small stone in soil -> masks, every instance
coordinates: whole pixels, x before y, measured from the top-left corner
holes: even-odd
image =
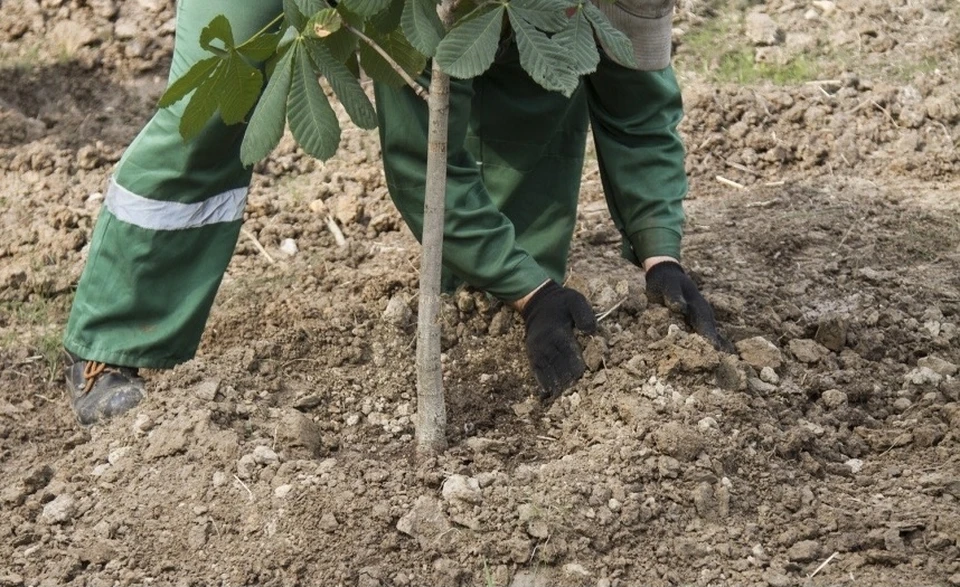
[[[383,314],[383,319],[388,323],[398,326],[404,326],[410,323],[412,319],[412,312],[404,299],[399,294],[391,297]]]
[[[782,353],[773,343],[762,337],[759,336],[743,340],[736,343],[736,348],[743,360],[756,369],[761,370],[765,367],[770,367],[774,369],[779,368],[782,363]]]
[[[787,553],[788,560],[795,562],[809,562],[814,560],[819,556],[821,548],[820,543],[814,540],[805,540],[797,543],[790,547]]]
[[[760,372],[760,379],[765,382],[770,384],[775,385],[779,383],[780,379],[776,372],[773,368],[769,367],[764,367]]]
[[[70,494],[63,494],[58,496],[52,501],[45,505],[40,516],[40,522],[48,524],[58,524],[67,522],[72,519],[76,511],[76,501]]]
[[[828,389],[820,396],[823,403],[827,408],[834,409],[841,407],[847,404],[848,401],[847,394],[837,389]]]
[[[829,352],[827,349],[812,339],[794,339],[789,342],[789,350],[800,362],[811,364],[816,363],[823,359]]]
[[[201,400],[211,402],[215,400],[220,386],[220,380],[216,379],[214,380],[210,380],[204,381],[194,387],[193,392],[196,397]]]
[[[252,475],[254,466],[256,465],[256,460],[252,454],[245,454],[237,461],[237,475],[241,480],[249,479]]]
[[[445,480],[442,487],[442,495],[445,501],[462,501],[475,504],[482,502],[482,495],[479,483],[476,479],[462,475],[452,475]]]
[[[260,445],[262,446],[256,446],[253,452],[253,457],[256,463],[263,465],[278,463],[279,459],[278,454],[268,447]]]
[[[287,238],[282,241],[279,248],[281,252],[291,257],[296,255],[300,251],[295,240],[290,238]]]
[[[320,529],[324,531],[329,533],[335,531],[339,527],[339,523],[337,519],[334,514],[330,512],[325,512],[321,517],[319,524]]]

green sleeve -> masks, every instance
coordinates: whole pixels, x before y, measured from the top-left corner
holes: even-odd
[[[684,219],[683,201],[687,192],[687,177],[684,166],[684,147],[677,128],[683,113],[680,89],[671,67],[658,71],[638,71],[617,65],[604,56],[596,72],[587,78],[588,103],[604,191],[611,214],[623,238],[623,256],[638,265],[646,258],[661,255],[679,258]]]

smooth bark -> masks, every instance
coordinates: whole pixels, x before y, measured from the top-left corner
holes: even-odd
[[[417,453],[427,455],[442,452],[446,447],[446,414],[442,375],[441,352],[440,292],[446,180],[449,101],[449,78],[434,61],[428,98],[429,116],[427,165],[418,321],[417,365],[417,417],[416,425]],[[444,0],[437,10],[447,30],[451,26],[453,0]]]

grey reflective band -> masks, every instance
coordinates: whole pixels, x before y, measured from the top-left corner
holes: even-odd
[[[150,230],[180,230],[227,222],[242,220],[248,192],[248,188],[238,188],[218,194],[198,203],[184,203],[149,199],[131,192],[119,185],[111,178],[105,199],[105,205],[110,212],[121,221]]]

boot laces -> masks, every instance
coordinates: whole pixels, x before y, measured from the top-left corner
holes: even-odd
[[[101,362],[88,361],[84,363],[83,376],[85,383],[83,393],[86,394],[93,388],[98,377],[104,373],[112,370],[105,363]]]

